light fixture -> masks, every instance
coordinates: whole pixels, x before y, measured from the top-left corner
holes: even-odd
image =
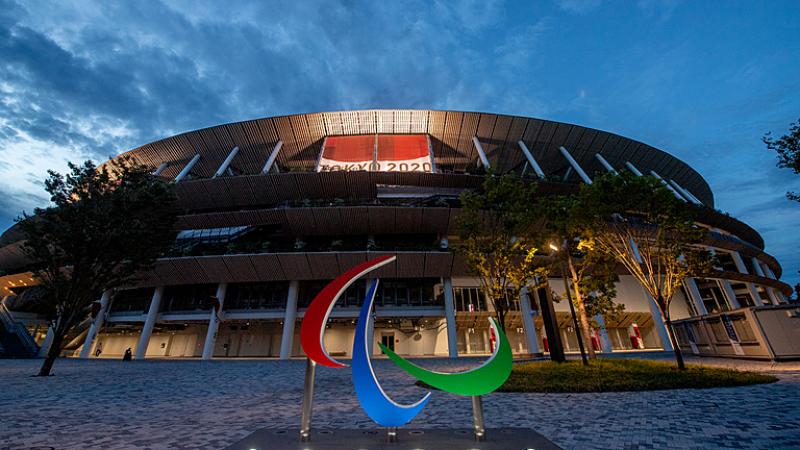
[[[557,246],[556,246],[552,243],[550,243],[549,246],[553,251],[557,251],[559,250]]]

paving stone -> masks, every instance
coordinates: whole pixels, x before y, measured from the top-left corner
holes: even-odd
[[[0,362],[0,450],[48,446],[60,449],[106,449],[223,448],[262,428],[288,429],[298,427],[305,361],[243,360],[153,360],[126,362],[110,360],[58,360],[52,378],[34,378],[41,360],[4,360]],[[735,388],[584,394],[539,394],[495,393],[484,397],[486,427],[530,427],[564,449],[678,449],[693,448],[716,449],[800,449],[800,363],[778,364],[722,360],[702,360],[704,364],[730,365],[777,373],[779,383]],[[315,429],[373,429],[378,427],[361,411],[352,388],[349,371],[318,368],[313,421]],[[436,391],[426,409],[408,426],[423,429],[471,427],[470,399]],[[385,359],[375,359],[374,367],[388,394],[401,404],[417,400],[426,390],[414,385],[414,380]],[[479,360],[420,360],[421,364],[437,370],[452,371],[474,366]]]

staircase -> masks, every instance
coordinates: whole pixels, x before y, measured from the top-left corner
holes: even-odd
[[[5,303],[0,302],[0,358],[33,358],[38,356],[39,347],[22,324],[14,320]]]

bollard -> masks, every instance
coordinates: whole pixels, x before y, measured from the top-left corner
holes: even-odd
[[[485,426],[483,412],[483,405],[481,396],[471,396],[472,401],[473,415],[473,422],[475,437],[476,441],[484,441],[485,437]]]
[[[300,442],[306,442],[310,441],[310,435],[312,415],[313,399],[315,377],[316,363],[307,358],[307,363],[305,376],[303,400],[301,414],[300,437]]]

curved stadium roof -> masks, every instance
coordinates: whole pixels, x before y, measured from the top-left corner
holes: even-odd
[[[595,156],[598,152],[613,166],[620,170],[628,161],[644,173],[655,172],[678,183],[707,205],[713,207],[713,193],[704,179],[686,163],[663,151],[643,143],[611,133],[581,126],[533,118],[486,113],[431,110],[357,110],[303,114],[264,118],[214,126],[173,136],[150,143],[124,153],[138,161],[157,167],[165,162],[169,164],[161,175],[173,178],[194,155],[200,154],[201,158],[191,171],[198,178],[211,177],[235,146],[240,148],[232,167],[236,174],[258,174],[278,140],[283,144],[275,162],[282,171],[313,171],[326,136],[377,134],[429,134],[436,165],[441,172],[462,172],[479,159],[472,138],[478,137],[493,169],[503,172],[519,169],[526,161],[517,141],[524,141],[546,174],[562,174],[569,164],[558,149],[562,146],[567,149],[588,174],[605,170]]]

